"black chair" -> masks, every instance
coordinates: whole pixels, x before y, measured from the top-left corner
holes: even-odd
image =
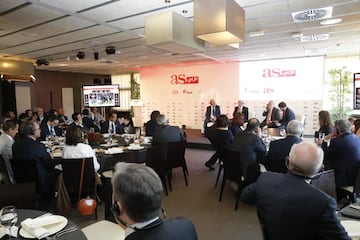
[[[221,152],[220,159],[222,160],[224,169],[223,178],[221,185],[220,193],[219,197],[219,201],[223,200],[222,199],[223,192],[226,181],[229,180],[234,182],[238,184],[239,188],[236,193],[236,197],[235,210],[237,210],[238,206],[238,204],[241,192],[243,188],[246,184],[245,179],[243,175],[241,159],[241,153],[237,151],[227,150],[225,150]]]
[[[14,175],[14,176],[16,183],[36,182],[37,184],[37,189],[39,188],[38,184],[39,184],[36,164],[34,160],[27,160],[14,159],[10,160]]]
[[[36,183],[34,182],[25,182],[27,183],[7,184],[0,184],[0,208],[1,208],[8,205],[13,205],[17,207],[18,208],[33,209],[37,209],[36,190]]]
[[[90,196],[95,199],[97,199],[96,194],[96,187],[95,174],[93,162],[93,157],[89,158],[65,159],[61,159],[61,163],[63,171],[63,180],[66,188],[71,199],[74,204],[78,199],[80,183],[81,170],[82,166],[82,160],[85,159],[84,173],[83,178],[83,182],[81,194],[81,198],[85,197]],[[95,210],[95,219],[97,219],[97,207]]]
[[[146,157],[147,151],[146,149],[142,149],[140,150],[130,150],[130,151],[126,153],[128,157],[126,160],[126,162],[131,163],[145,163],[146,161]]]
[[[183,173],[186,185],[187,187],[188,185],[188,179],[187,181],[188,169],[186,164],[185,155],[186,141],[181,141],[177,142],[168,142],[167,145],[166,167],[166,169],[168,173],[168,177],[169,187],[170,191],[172,191],[172,186],[171,182],[172,176],[172,169],[180,167],[182,168]]]
[[[322,172],[319,178],[313,179],[310,184],[321,190],[327,194],[335,199],[336,202],[337,198],[336,187],[335,179],[335,175],[334,170],[329,170]]]
[[[159,176],[163,184],[166,195],[168,195],[167,183],[166,182],[168,177],[167,174],[166,167],[165,169],[166,163],[165,158],[163,153],[160,147],[158,146],[154,146],[146,150],[148,151],[147,152],[146,161],[146,166],[148,166],[152,168]]]
[[[355,186],[345,186],[340,188],[340,189],[348,198],[351,202],[356,202],[356,197],[357,199],[360,195],[360,168],[359,166],[356,178],[354,185]]]
[[[2,183],[7,184],[11,183],[10,182],[10,180],[7,169],[5,162],[1,154],[0,156],[0,173],[2,176]]]

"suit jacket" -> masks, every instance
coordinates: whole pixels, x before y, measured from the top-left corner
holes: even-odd
[[[108,133],[109,129],[109,122],[108,120],[104,122],[101,125],[101,133]],[[124,133],[123,129],[118,121],[115,121],[115,129],[116,129],[115,133],[118,134],[122,134]]]
[[[205,118],[206,121],[209,122],[211,117],[211,105],[210,105],[208,106],[207,106]],[[215,110],[214,117],[216,117],[216,118],[220,116],[221,114],[220,106],[219,105],[215,105]]]
[[[156,131],[153,134],[152,144],[155,145],[161,145],[165,144],[169,142],[176,142],[184,140],[184,136],[179,127],[175,126],[165,125],[167,126],[162,126]]]
[[[242,113],[244,116],[244,122],[248,122],[249,116],[248,111],[248,107],[244,106],[242,108]],[[239,106],[236,106],[234,109],[233,115],[238,110]]]
[[[233,135],[231,131],[229,130],[221,130],[217,129],[215,133],[214,141],[213,142],[213,146],[214,146],[216,150],[221,151],[221,150],[230,149],[233,139]]]
[[[247,181],[255,181],[259,174],[259,167],[258,163],[263,162],[266,152],[266,147],[261,138],[250,131],[246,130],[245,131],[238,133],[234,138],[230,149],[235,151],[239,151],[241,154],[242,167],[243,171],[243,175]]]
[[[159,224],[155,226],[150,226],[154,223],[147,225],[144,230],[137,230],[132,233],[125,238],[125,240],[184,240],[196,240],[198,239],[196,231],[194,226],[190,220],[183,218],[179,217],[165,220],[162,224]]]
[[[145,123],[145,130],[146,136],[153,136],[153,133],[159,129],[160,127],[156,122],[155,120],[149,120],[149,121]]]
[[[44,141],[48,135],[53,135],[50,132],[49,127],[47,123],[47,121],[43,121],[41,125],[40,124],[41,135],[40,133],[40,138],[37,140],[41,141]],[[57,126],[54,127],[55,133],[56,136],[61,136],[62,134],[62,129]]]
[[[47,192],[51,192],[55,190],[55,178],[56,174],[54,170],[55,165],[60,163],[60,160],[52,159],[48,152],[46,150],[45,145],[37,141],[36,141],[29,137],[24,138],[19,140],[14,143],[12,147],[13,153],[13,158],[21,160],[34,160],[37,168],[38,178],[40,185],[41,191]]]
[[[259,219],[262,224],[266,240],[286,240],[290,239],[295,240],[321,239],[336,240],[351,240],[336,215],[336,210],[337,206],[335,200],[326,194],[307,183],[301,176],[297,176],[290,173],[285,174],[269,172],[266,172],[261,174],[256,183],[251,184],[244,189],[241,195],[241,200],[248,204],[256,204]]]
[[[279,122],[282,124],[280,125],[286,127],[288,123],[289,121],[290,123],[290,121],[295,119],[295,114],[291,109],[287,107],[284,114],[283,115],[282,119]],[[282,111],[281,112],[282,114]]]
[[[84,129],[86,129],[86,131],[90,131],[90,128],[93,128],[95,132],[99,132],[100,130],[96,124],[94,122],[92,118],[88,116],[85,116],[82,118]]]
[[[270,143],[269,149],[266,158],[265,162],[265,166],[268,170],[272,170],[270,168],[270,162],[276,161],[280,161],[284,164],[284,169],[286,169],[285,162],[286,157],[288,156],[291,148],[293,144],[301,142],[301,140],[299,137],[290,135],[285,138],[272,141]]]
[[[358,169],[360,165],[360,138],[352,133],[346,133],[332,139],[329,146],[326,151],[326,155],[325,166],[326,169],[334,169],[335,175],[336,185],[337,187],[346,186],[352,186],[354,185]]]

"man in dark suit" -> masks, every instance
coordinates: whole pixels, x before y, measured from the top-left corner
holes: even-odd
[[[358,170],[360,166],[360,138],[352,133],[351,132],[351,123],[347,120],[342,119],[335,121],[335,131],[334,138],[331,139],[329,147],[325,150],[326,152],[325,169],[334,169],[335,175],[336,185],[337,187],[348,186],[354,186],[355,181]]]
[[[182,217],[173,218],[164,220],[160,215],[165,213],[162,208],[162,201],[163,189],[161,180],[155,172],[150,168],[143,165],[120,162],[115,166],[112,179],[113,195],[113,204],[112,211],[115,218],[121,227],[125,229],[125,240],[185,240],[198,240],[195,228],[191,221]]]
[[[91,128],[92,129],[96,132],[99,132],[100,130],[95,124],[94,120],[91,118],[89,109],[83,109],[82,116],[83,114],[82,122],[85,128],[88,129],[89,132]]]
[[[248,122],[247,127],[244,131],[239,133],[235,135],[231,146],[231,150],[238,151],[241,153],[241,159],[242,163],[243,175],[246,181],[251,182],[256,180],[260,172],[259,163],[263,161],[266,153],[266,147],[264,143],[260,137],[261,131],[259,127],[259,121],[255,118],[250,118]]]
[[[266,110],[263,112],[263,116],[265,116],[265,118],[262,123],[261,121],[260,127],[262,128],[266,126],[270,128],[276,128],[280,125],[279,122],[281,120],[282,114],[281,116],[281,111],[276,107],[274,105],[274,100],[273,102],[272,100],[268,102],[266,106]]]
[[[124,132],[121,126],[120,125],[119,121],[117,121],[117,112],[113,111],[113,113],[112,111],[108,117],[108,120],[102,123],[101,126],[101,133],[110,133],[119,134],[123,134]]]
[[[212,99],[210,100],[210,104],[211,105],[207,106],[205,117],[204,126],[204,131],[207,127],[211,127],[209,125],[209,123],[214,123],[216,121],[217,117],[221,115],[220,105],[216,105],[216,103],[214,99]]]
[[[302,123],[296,120],[293,120],[288,123],[286,131],[287,131],[287,135],[285,138],[272,141],[270,143],[269,149],[266,157],[265,166],[267,170],[272,171],[279,172],[283,172],[283,173],[287,172],[287,168],[285,162],[286,157],[288,157],[291,148],[293,144],[301,142],[300,137],[303,131]],[[282,166],[278,169],[276,169],[272,166]]]
[[[333,198],[309,184],[310,180],[322,169],[323,151],[312,142],[304,141],[300,143],[292,146],[290,153],[288,166],[289,172],[285,174],[270,172],[266,172],[262,173],[256,182],[246,187],[241,194],[241,200],[248,204],[256,204],[257,208],[258,216],[263,228],[265,239],[270,240],[286,240],[290,239],[295,240],[320,239],[348,240],[352,239],[347,234],[336,214],[337,205]]]
[[[54,197],[55,188],[55,184],[57,173],[54,168],[56,164],[60,164],[60,160],[52,159],[50,155],[46,150],[45,145],[37,141],[36,141],[40,136],[41,132],[39,124],[30,120],[23,123],[20,128],[20,134],[25,137],[15,142],[12,147],[13,154],[13,158],[19,160],[29,160],[35,161],[36,166],[37,170],[38,179],[40,194],[40,207],[46,210],[51,207],[49,206]]]
[[[243,120],[244,122],[248,122],[249,117],[248,108],[249,107],[244,106],[244,102],[241,100],[238,101],[238,106],[237,106],[234,108],[233,117],[235,113],[239,111],[240,112],[244,115],[244,119]]]
[[[156,121],[156,118],[160,115],[160,111],[159,111],[156,110],[151,112],[150,119],[149,121],[145,123],[145,130],[146,136],[152,136],[155,131],[159,128],[159,126]]]
[[[157,123],[160,127],[154,132],[153,133],[152,145],[163,145],[169,142],[176,142],[184,140],[184,136],[179,127],[175,126],[170,126],[167,118],[164,114],[160,114],[157,118]]]
[[[287,125],[290,121],[295,119],[295,115],[293,111],[289,108],[287,106],[285,102],[280,102],[278,105],[279,109],[280,109],[282,114],[282,118],[280,119],[279,124],[277,124],[280,128],[285,129]]]
[[[53,136],[61,136],[62,134],[62,129],[58,126],[59,124],[59,120],[57,116],[53,115],[46,119],[48,120],[42,121],[40,128],[41,132],[40,136],[38,140],[42,141],[46,140],[46,136],[50,135]]]

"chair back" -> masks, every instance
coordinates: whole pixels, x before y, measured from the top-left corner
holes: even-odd
[[[27,160],[14,159],[10,160],[14,175],[14,176],[16,183],[34,182],[38,182],[38,174],[35,160]]]
[[[127,151],[128,157],[126,160],[126,162],[133,163],[145,163],[146,161],[147,150],[146,149],[143,149],[139,150],[130,150],[128,153]]]
[[[150,167],[151,168],[157,173],[163,184],[166,195],[168,195],[168,192],[166,182],[167,178],[166,171],[166,163],[164,155],[162,149],[158,146],[154,146],[148,149],[147,148],[146,161],[146,166]]]
[[[300,122],[304,128],[306,121],[306,116],[302,114],[295,114],[295,120],[301,121]]]
[[[79,192],[82,163],[83,158],[78,158],[76,159],[61,159],[61,163],[63,171],[63,180],[69,195],[73,197],[78,196]],[[80,196],[83,197],[89,195],[95,195],[95,174],[93,162],[93,158],[91,157],[89,158],[84,158],[85,160],[82,191]]]
[[[0,174],[2,175],[2,179],[1,182],[7,184],[11,183],[10,182],[9,176],[5,162],[5,161],[0,153]]]
[[[239,151],[227,150],[223,150],[220,154],[220,158],[223,163],[224,173],[223,177],[224,179],[233,181],[237,183],[238,183],[242,182],[244,178],[243,175],[241,159],[241,154]]]
[[[360,194],[360,167],[359,167],[356,178],[355,182],[354,187],[353,193],[357,194],[358,197]]]
[[[1,208],[8,205],[13,205],[17,207],[17,208],[34,209],[36,208],[36,183],[34,182],[25,182],[27,183],[7,184],[0,184],[0,208]]]
[[[186,142],[184,139],[183,141],[173,142],[168,142],[167,147],[167,154],[166,161],[168,168],[175,168],[184,166],[185,160],[185,154]]]
[[[336,186],[335,179],[335,175],[334,170],[327,170],[322,173],[319,178],[315,179],[313,179],[310,184],[321,190],[336,200],[337,200]]]

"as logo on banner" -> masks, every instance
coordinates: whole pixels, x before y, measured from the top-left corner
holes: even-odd
[[[173,85],[182,84],[198,84],[199,82],[199,76],[187,76],[184,74],[173,74],[175,75],[171,75],[171,79],[170,83]]]
[[[283,70],[279,69],[281,68],[273,68],[271,69],[267,68],[263,70],[263,76],[264,78],[279,77],[295,77],[296,75],[296,71],[295,69]]]

